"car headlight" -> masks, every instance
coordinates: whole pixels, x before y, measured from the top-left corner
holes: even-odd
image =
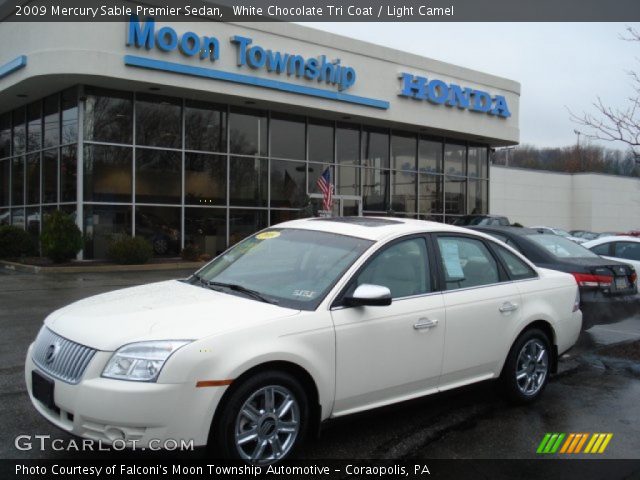
[[[108,378],[137,381],[152,382],[156,380],[167,359],[178,349],[191,342],[191,340],[166,340],[164,341],[148,341],[129,344],[118,349],[112,356],[103,371],[102,376]]]

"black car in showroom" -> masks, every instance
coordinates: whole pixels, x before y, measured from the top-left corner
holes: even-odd
[[[637,274],[633,266],[620,262],[603,258],[578,244],[560,236],[543,234],[534,229],[514,227],[488,226],[468,227],[470,228],[491,235],[522,253],[537,266],[570,273],[574,276],[579,286],[581,299],[581,309],[583,313],[583,330],[597,324],[611,323],[635,313],[640,309],[640,298],[637,294]]]

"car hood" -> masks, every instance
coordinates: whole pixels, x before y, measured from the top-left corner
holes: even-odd
[[[137,341],[169,339],[197,339],[251,326],[258,323],[298,314],[299,311],[261,302],[192,285],[176,280],[172,280],[119,290],[83,299],[54,312],[45,320],[45,325],[59,335],[73,341],[99,350],[112,351],[125,344]]]

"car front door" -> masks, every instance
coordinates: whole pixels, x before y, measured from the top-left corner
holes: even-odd
[[[437,252],[444,288],[443,297],[446,310],[447,323],[440,388],[444,390],[491,377],[504,357],[521,317],[521,297],[516,285],[507,281],[507,275],[483,239],[466,235],[438,234],[436,238]]]
[[[344,307],[339,297],[332,311],[336,337],[336,393],[334,415],[345,414],[425,394],[436,391],[441,368],[445,326],[445,312],[441,293],[435,291],[435,272],[430,267],[434,260],[429,254],[425,237],[416,236],[395,241],[376,252],[352,279],[342,296],[351,295],[357,286],[364,284],[382,285],[390,289],[392,297],[391,306],[375,306]]]

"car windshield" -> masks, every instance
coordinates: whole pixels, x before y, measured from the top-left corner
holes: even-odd
[[[324,232],[298,229],[270,229],[249,237],[221,255],[196,273],[201,282],[220,286],[224,284],[242,287],[258,293],[267,300],[282,306],[313,311],[340,277],[374,242],[364,239]],[[227,291],[229,293],[244,295],[237,287]]]
[[[572,241],[556,235],[540,234],[533,234],[528,236],[528,238],[543,247],[554,256],[560,258],[584,258],[599,257],[589,250]]]

